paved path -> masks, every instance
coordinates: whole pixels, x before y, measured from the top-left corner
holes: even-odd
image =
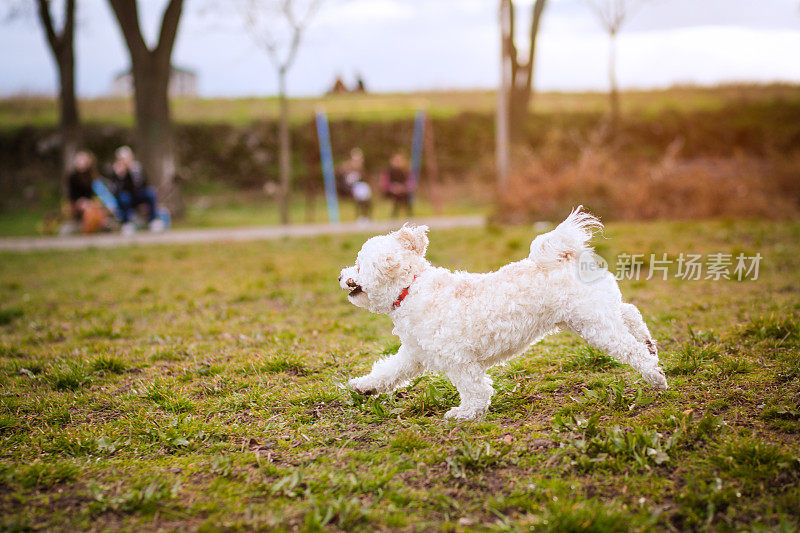
[[[130,236],[124,236],[118,233],[81,236],[0,238],[0,251],[8,251],[23,252],[41,250],[71,250],[91,248],[103,248],[135,245],[178,244],[208,242],[271,240],[272,239],[355,233],[379,233],[396,229],[401,226],[403,221],[397,220],[387,220],[362,223],[353,222],[334,224],[306,224],[286,226],[264,226],[254,227],[171,230],[156,234],[143,231]],[[467,227],[479,227],[485,225],[485,218],[481,216],[460,216],[456,217],[437,217],[413,219],[412,223],[428,225],[433,229],[445,229]]]

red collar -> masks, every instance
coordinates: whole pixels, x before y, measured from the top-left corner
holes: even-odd
[[[406,297],[407,297],[409,293],[410,285],[403,289],[397,298],[392,305],[393,309],[398,308]],[[416,274],[412,280],[412,285],[414,280],[417,278]]]

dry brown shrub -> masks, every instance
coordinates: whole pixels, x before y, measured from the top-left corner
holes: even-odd
[[[680,157],[681,141],[676,139],[657,162],[642,157],[624,156],[595,142],[586,143],[575,161],[557,164],[543,155],[537,156],[530,153],[515,154],[515,167],[520,170],[513,174],[506,189],[498,195],[497,219],[504,222],[519,223],[545,219],[558,219],[575,206],[581,204],[605,219],[632,220],[667,218],[677,219],[728,218],[788,218],[800,215],[800,152],[788,155],[775,154],[761,158],[739,154],[729,158],[716,157],[685,159]]]

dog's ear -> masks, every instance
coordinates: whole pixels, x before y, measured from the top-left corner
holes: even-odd
[[[410,226],[406,223],[397,233],[397,237],[402,246],[422,256],[425,255],[429,241],[427,235],[429,229],[427,225],[415,226]]]
[[[374,268],[381,277],[391,279],[397,278],[399,276],[401,265],[397,258],[391,255],[386,255],[374,263]]]

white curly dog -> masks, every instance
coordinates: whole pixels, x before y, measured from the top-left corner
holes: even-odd
[[[444,373],[457,389],[461,403],[447,412],[445,418],[474,419],[486,414],[494,391],[487,369],[522,353],[542,338],[564,327],[576,332],[591,344],[638,371],[654,388],[667,389],[666,377],[659,365],[656,345],[638,309],[632,304],[624,303],[614,276],[597,265],[588,243],[595,230],[602,229],[602,223],[579,207],[552,231],[538,236],[533,240],[528,257],[489,273],[453,272],[430,264],[424,256],[428,245],[427,226],[408,226],[387,235],[370,238],[359,251],[355,265],[343,269],[339,278],[341,288],[349,292],[349,301],[372,312],[388,314],[394,323],[393,333],[399,336],[402,344],[396,354],[377,361],[369,374],[348,382],[359,393],[386,393],[408,384],[410,380],[427,371]],[[589,257],[595,273],[588,281],[581,273],[581,265],[585,266]]]

